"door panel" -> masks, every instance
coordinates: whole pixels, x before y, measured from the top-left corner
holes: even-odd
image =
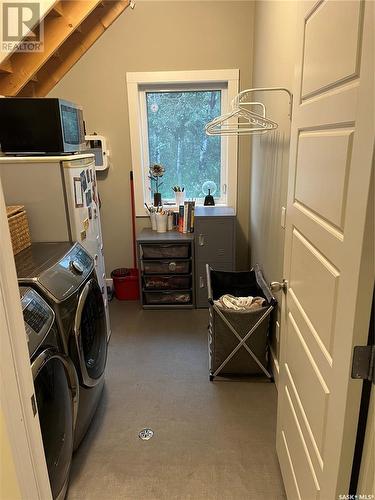
[[[313,5],[309,2],[299,2],[298,31],[298,57],[294,93],[285,242],[284,277],[288,280],[289,288],[282,304],[277,449],[288,498],[327,500],[348,492],[358,416],[361,384],[349,378],[353,344],[366,343],[371,302],[371,296],[373,273],[368,241],[373,239],[373,229],[365,230],[371,171],[374,129],[374,71],[373,62],[374,3],[355,0],[340,2],[322,0]]]
[[[302,132],[299,137],[297,164],[295,199],[339,229],[343,230],[346,196],[347,181],[348,177],[353,136],[353,129],[343,129]]]
[[[360,34],[361,4],[357,2],[345,2],[345,9],[340,2],[325,1],[320,3],[305,19],[303,71],[302,86],[302,100],[310,94],[320,92],[327,87],[348,79],[357,73],[359,49],[361,38]]]
[[[294,229],[292,236],[292,248],[290,278],[290,287],[314,329],[319,339],[323,344],[328,353],[331,353],[334,322],[334,307],[336,302],[339,273],[318,250],[305,239],[300,232]],[[307,281],[309,283],[309,287],[304,286]]]
[[[288,375],[295,389],[296,395],[300,402],[310,428],[312,433],[313,440],[317,445],[320,455],[322,455],[325,423],[329,392],[327,385],[314,359],[305,342],[291,313],[289,313],[288,333],[289,331],[287,348],[289,352]],[[313,398],[309,397],[310,393],[304,389],[308,386],[315,397]]]
[[[292,401],[295,412],[297,416],[297,419],[300,425],[302,434],[304,438],[313,466],[314,470],[322,470],[323,466],[323,462],[320,451],[316,442],[307,416],[293,380],[289,368],[286,364],[285,369],[287,376],[286,388],[288,387],[289,396]]]
[[[332,358],[329,353],[325,348],[318,334],[309,320],[294,294],[292,289],[289,289],[288,294],[288,311],[295,320],[304,342],[305,342],[322,375],[323,379],[329,384],[331,374],[332,362]],[[289,325],[289,318],[287,318],[288,323]]]
[[[301,428],[298,418],[291,399],[288,387],[285,385],[284,389],[286,401],[285,411],[283,416],[284,422],[284,438],[287,445],[294,464],[294,470],[300,494],[302,499],[313,499],[318,498],[317,494],[320,487],[316,476]]]
[[[293,463],[285,436],[284,431],[281,431],[281,441],[278,450],[278,456],[283,477],[285,489],[287,494],[288,499],[298,500],[302,500],[298,485]]]

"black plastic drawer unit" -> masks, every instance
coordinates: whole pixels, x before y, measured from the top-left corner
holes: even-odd
[[[145,289],[162,290],[167,290],[165,289],[174,290],[185,290],[191,288],[191,278],[189,275],[185,276],[162,276],[158,275],[148,276],[143,276]]]
[[[162,291],[158,292],[144,292],[145,305],[178,305],[176,304],[184,305],[191,304],[192,300],[192,295],[191,291]]]
[[[179,259],[177,258],[185,259],[189,258],[190,244],[146,244],[142,243],[141,247],[143,259],[168,259],[166,258]]]
[[[194,259],[194,233],[182,234],[175,231],[164,233],[158,233],[148,228],[144,228],[137,237],[140,275],[141,299],[143,308],[150,309],[186,309],[195,307],[195,295],[194,274],[195,270]]]
[[[161,261],[153,260],[148,261],[144,260],[142,263],[143,267],[142,269],[145,274],[186,274],[190,273],[190,260]]]

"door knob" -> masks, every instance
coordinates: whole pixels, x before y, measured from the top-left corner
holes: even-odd
[[[288,287],[288,281],[284,279],[282,280],[284,281],[280,282],[275,281],[270,283],[270,287],[271,291],[276,292],[278,292],[282,290],[285,293],[287,293]]]

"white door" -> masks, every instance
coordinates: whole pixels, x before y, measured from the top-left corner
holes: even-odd
[[[299,3],[298,28],[298,58],[295,77],[284,267],[284,277],[289,281],[289,289],[283,301],[277,436],[277,450],[288,499],[333,500],[348,493],[362,382],[350,379],[353,344],[365,344],[367,339],[373,279],[373,228],[370,222],[373,206],[367,212],[374,138],[374,6],[373,1],[324,1]]]

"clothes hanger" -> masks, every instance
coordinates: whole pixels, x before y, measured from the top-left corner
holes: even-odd
[[[231,104],[233,109],[240,107],[247,106],[253,104],[251,101],[247,101],[247,98],[254,92],[286,92],[289,97],[289,116],[291,120],[292,116],[293,94],[286,88],[280,87],[264,87],[260,88],[256,88],[246,89],[237,94],[232,100]]]
[[[292,117],[293,94],[287,89],[282,87],[266,87],[258,88],[246,89],[242,91],[233,98],[231,103],[233,110],[212,120],[207,124],[205,128],[207,135],[249,135],[262,134],[277,128],[278,124],[266,117],[265,106],[261,103],[247,100],[252,92],[273,91],[282,91],[287,93],[289,97],[289,117]],[[253,106],[259,104],[262,108],[262,115],[246,109],[246,106]],[[250,127],[245,123],[241,122],[235,123],[225,123],[232,118],[242,118],[254,126]]]
[[[272,130],[278,127],[277,123],[265,117],[265,106],[261,103],[252,102],[246,104],[260,105],[262,109],[262,115],[241,107],[238,107],[229,112],[215,118],[205,126],[206,134],[209,135],[247,135],[257,133],[262,133],[266,131]],[[227,122],[232,119],[237,119],[241,118],[245,120],[244,122]]]

